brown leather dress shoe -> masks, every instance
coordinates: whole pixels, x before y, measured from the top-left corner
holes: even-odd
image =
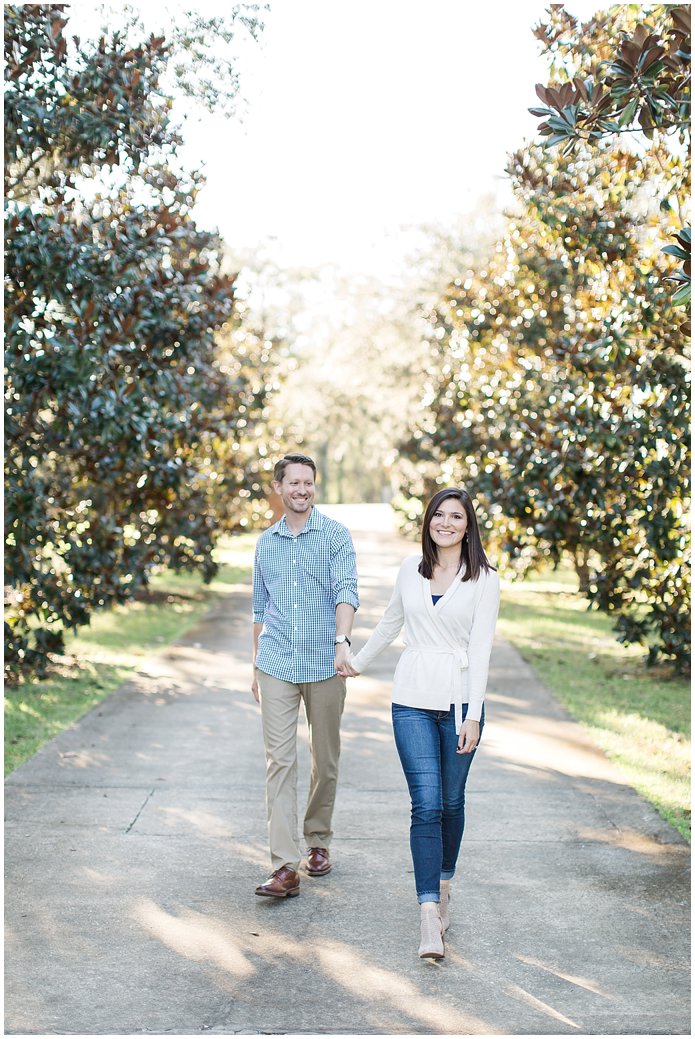
[[[310,848],[307,860],[306,872],[311,876],[321,876],[327,874],[332,868],[328,849],[318,847],[316,848]]]
[[[298,872],[293,869],[288,865],[284,865],[273,872],[268,880],[255,889],[255,895],[279,898],[294,897],[299,895],[300,880]]]

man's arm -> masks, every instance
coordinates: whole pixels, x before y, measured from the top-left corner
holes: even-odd
[[[355,614],[355,608],[349,603],[342,602],[337,604],[336,609],[336,637],[341,634],[346,635],[350,637]],[[350,648],[346,642],[336,645],[335,650],[334,666],[337,672],[347,663],[347,659]]]
[[[336,604],[336,636],[342,634],[351,635],[354,616],[359,604],[357,586],[356,555],[349,531],[340,524],[337,529],[337,534],[331,546],[331,570],[332,586]],[[347,663],[349,648],[346,642],[335,646],[334,667],[338,673]]]
[[[253,631],[252,664],[253,669],[251,690],[256,701],[259,702],[260,694],[256,671],[256,662],[258,650],[259,637],[263,627],[263,619],[268,598],[268,592],[262,574],[260,563],[260,540],[257,544],[254,558],[253,577]]]

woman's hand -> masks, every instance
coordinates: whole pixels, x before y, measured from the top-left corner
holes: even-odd
[[[478,721],[472,720],[464,720],[459,735],[457,753],[461,754],[466,753],[471,753],[476,747],[479,741],[480,735],[480,726]]]
[[[339,667],[336,667],[337,673],[343,678],[359,676],[360,672],[354,668],[349,657],[341,663]]]

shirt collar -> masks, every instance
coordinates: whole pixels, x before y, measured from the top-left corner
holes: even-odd
[[[310,530],[320,529],[324,526],[325,518],[323,514],[318,510],[313,505],[308,521],[296,537]],[[284,515],[274,528],[273,533],[283,536],[290,537],[295,537],[286,522],[286,518]]]

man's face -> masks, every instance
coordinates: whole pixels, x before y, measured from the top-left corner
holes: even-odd
[[[300,463],[290,463],[285,470],[282,481],[273,481],[273,486],[276,492],[280,495],[286,512],[300,515],[308,513],[313,505],[315,493],[314,475],[310,466]]]

